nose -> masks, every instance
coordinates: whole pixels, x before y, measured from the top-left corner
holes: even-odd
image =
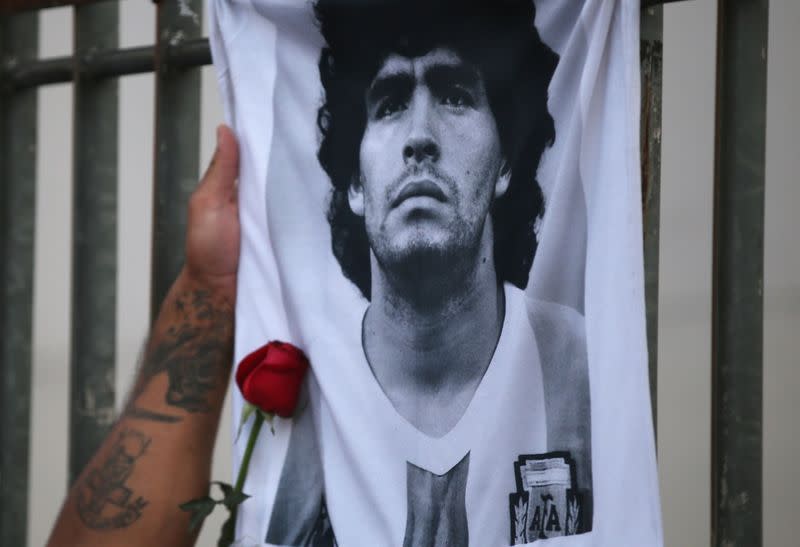
[[[422,163],[426,161],[434,162],[438,161],[441,150],[432,130],[433,114],[431,98],[428,93],[419,90],[413,95],[410,107],[410,126],[407,138],[402,152],[405,163]]]

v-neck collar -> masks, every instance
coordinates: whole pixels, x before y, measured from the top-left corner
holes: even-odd
[[[390,425],[389,430],[396,434],[394,441],[399,449],[406,453],[406,461],[439,475],[446,473],[468,453],[476,437],[475,424],[490,424],[495,422],[489,418],[492,407],[496,405],[496,397],[497,390],[494,386],[500,376],[498,369],[501,364],[508,362],[509,326],[511,316],[517,313],[516,302],[509,294],[509,288],[507,284],[503,288],[505,303],[505,312],[500,334],[488,367],[465,410],[454,426],[441,437],[433,437],[421,431],[399,413],[377,380],[370,366],[362,342],[359,354],[361,363],[356,368],[373,399],[378,402],[379,413]],[[363,330],[363,316],[358,328]],[[357,339],[362,340],[361,331]]]

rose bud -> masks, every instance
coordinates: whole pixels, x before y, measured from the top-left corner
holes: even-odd
[[[244,399],[265,413],[273,414],[286,418],[292,417],[297,405],[301,385],[309,366],[308,359],[302,351],[291,344],[273,341],[249,354],[239,364],[236,373],[236,381]]]

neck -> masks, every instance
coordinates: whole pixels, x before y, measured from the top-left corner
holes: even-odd
[[[502,287],[498,285],[490,246],[474,260],[474,267],[463,269],[463,274],[456,276],[452,270],[442,274],[440,279],[389,280],[373,267],[372,302],[365,316],[363,338],[365,352],[378,382],[391,399],[393,392],[427,393],[442,396],[476,388],[489,364],[499,337],[504,315],[504,301]]]

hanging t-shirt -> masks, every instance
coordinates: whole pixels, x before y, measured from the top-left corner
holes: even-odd
[[[638,148],[638,0],[211,0],[211,43],[228,121],[239,137],[242,238],[237,306],[236,361],[271,339],[289,341],[307,352],[312,366],[295,417],[275,422],[275,434],[260,435],[244,491],[252,496],[241,506],[236,535],[260,546],[492,546],[529,544],[564,546],[659,546],[662,542],[646,364]],[[235,446],[236,461],[242,456],[246,432]],[[234,389],[234,416],[243,402]]]

